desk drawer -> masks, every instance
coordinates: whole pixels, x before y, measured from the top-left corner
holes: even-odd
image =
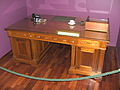
[[[67,44],[77,44],[77,40],[73,38],[69,37],[58,36],[46,35],[37,34],[34,36],[38,39],[47,41],[52,42],[60,43]]]
[[[88,47],[93,48],[99,48],[100,46],[100,42],[91,40],[79,40],[78,46]]]
[[[77,44],[77,40],[75,38],[71,38],[69,37],[67,38],[61,38],[60,41],[64,43],[72,45]]]
[[[24,38],[29,39],[41,40],[45,41],[52,42],[60,43],[73,45],[78,43],[78,40],[72,37],[56,36],[50,35],[46,35],[34,33],[25,32],[13,31],[9,31],[8,34],[9,36],[16,37]]]
[[[29,33],[25,32],[12,31],[8,31],[8,36],[17,37],[21,37],[24,38],[22,37],[26,38],[30,36]]]
[[[48,41],[52,39],[52,37],[50,36],[39,34],[34,34],[34,38],[40,40],[38,39]]]
[[[59,36],[53,35],[48,35],[33,33],[25,32],[13,31],[9,31],[8,34],[9,36],[16,37],[24,38],[29,39],[41,40],[51,42],[61,43],[66,44],[73,45],[81,47],[98,48],[100,48],[100,42],[98,41],[89,40],[81,39],[70,37]]]

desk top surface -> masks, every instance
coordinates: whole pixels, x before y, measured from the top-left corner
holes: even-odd
[[[63,19],[62,20],[60,16],[60,18],[55,16],[49,15],[41,15],[41,18],[47,19],[48,20],[44,23],[37,24],[33,24],[33,21],[32,23],[31,18],[26,18],[17,22],[6,28],[6,30],[13,30],[18,31],[33,32],[41,33],[50,34],[54,34],[58,35],[57,32],[59,31],[74,32],[80,33],[80,36],[76,38],[83,38],[96,40],[109,41],[109,34],[104,32],[105,33],[101,32],[89,31],[85,30],[85,26],[84,25],[80,25],[80,21],[82,21],[85,19],[75,18],[74,17],[76,24],[73,26],[68,25],[68,20],[72,18],[73,19],[72,17],[67,18],[62,16]]]

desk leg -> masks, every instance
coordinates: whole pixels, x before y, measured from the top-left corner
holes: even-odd
[[[40,52],[40,48],[38,46],[38,41],[34,40],[31,40],[31,45],[32,57],[33,58],[31,64],[31,65],[36,66],[37,66],[39,59]]]
[[[51,46],[49,42],[47,42],[36,40],[31,40],[32,56],[33,60],[32,59],[31,65],[36,66],[39,64],[44,57],[47,52]]]
[[[100,50],[100,55],[98,67],[98,72],[102,72],[104,60],[105,52],[105,50]]]
[[[73,71],[71,70],[75,69],[75,59],[76,53],[75,46],[70,46],[72,47],[71,50],[71,65],[69,71],[70,74],[74,74],[72,73]]]
[[[75,64],[75,52],[76,54],[75,50],[75,46],[72,46],[72,50],[71,61],[71,66],[73,67]]]

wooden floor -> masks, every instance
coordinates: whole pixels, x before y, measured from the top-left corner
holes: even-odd
[[[41,81],[29,79],[11,74],[2,70],[0,70],[0,90],[119,90],[118,75],[119,74],[115,74],[103,77],[102,81],[100,82],[97,81],[93,79],[83,80],[79,81],[61,82],[55,82]],[[32,76],[48,78],[76,78],[83,77],[80,75],[72,75],[68,74],[68,70],[70,65],[70,46],[62,45],[55,44],[51,49],[46,56],[42,61],[40,65],[36,68],[26,64],[19,63],[15,63],[12,59],[12,53],[7,54],[7,55],[0,60],[0,66],[1,66],[14,71],[20,73]],[[106,54],[105,59],[103,72],[109,71],[117,69],[116,58],[115,48],[111,47],[109,47]]]

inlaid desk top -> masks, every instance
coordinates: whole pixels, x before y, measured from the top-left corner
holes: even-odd
[[[84,19],[76,18],[75,17],[76,24],[74,28],[72,29],[70,29],[70,24],[69,26],[67,21],[63,21],[55,20],[54,19],[55,16],[49,15],[41,15],[41,17],[47,19],[47,22],[44,24],[40,23],[42,24],[33,24],[33,23],[30,18],[26,18],[20,21],[19,21],[16,23],[12,25],[5,29],[8,30],[23,31],[32,32],[51,34],[56,34],[57,36],[57,31],[65,31],[72,32],[70,31],[75,32],[80,32],[80,34],[79,38],[86,38],[98,40],[109,41],[109,37],[108,33],[104,33],[100,32],[89,31],[85,30],[85,27],[80,25],[81,24],[79,22]]]
[[[20,37],[29,39],[33,39],[46,41],[53,42],[62,43],[72,45],[89,47],[96,48],[102,48],[102,49],[107,46],[105,46],[109,41],[109,33],[98,32],[85,30],[85,26],[84,25],[80,25],[80,21],[85,19],[75,18],[75,20],[76,24],[73,27],[75,28],[71,28],[71,27],[68,23],[69,20],[66,20],[66,22],[63,18],[63,21],[56,16],[49,15],[41,15],[41,18],[47,19],[48,20],[44,23],[37,24],[33,24],[30,17],[28,18],[22,19],[24,20],[19,21],[5,29],[8,31],[8,35],[14,37]],[[79,33],[79,37],[67,36],[62,35],[58,35],[58,31],[62,31],[69,32]],[[56,20],[55,16],[56,17],[58,18]]]

